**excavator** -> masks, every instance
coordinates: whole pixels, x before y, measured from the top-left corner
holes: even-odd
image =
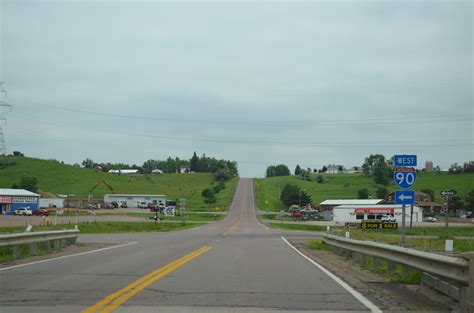
[[[102,184],[106,185],[109,190],[114,194],[115,194],[115,192],[112,186],[105,180],[99,180],[95,183],[97,184],[89,191],[89,194],[93,194],[92,193],[98,186]]]
[[[93,206],[93,192],[98,186],[102,184],[106,185],[109,190],[114,194],[115,194],[115,191],[111,185],[105,180],[97,180],[96,184],[93,187],[89,192],[88,200],[89,206],[91,209]],[[112,208],[111,206],[110,208]]]

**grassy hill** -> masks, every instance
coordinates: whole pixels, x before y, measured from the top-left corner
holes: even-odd
[[[258,207],[262,210],[268,208],[273,211],[278,211],[286,208],[279,199],[279,191],[287,184],[294,184],[305,190],[311,195],[314,205],[318,205],[321,202],[328,199],[353,199],[357,198],[357,193],[359,189],[368,188],[370,194],[375,195],[375,190],[377,186],[371,177],[367,177],[361,174],[326,174],[324,177],[326,181],[324,184],[319,184],[314,181],[314,175],[311,182],[304,181],[294,176],[276,177],[257,179],[255,182]],[[474,188],[474,173],[465,174],[431,173],[419,173],[416,183],[413,189],[417,191],[425,188],[434,190],[435,194],[435,202],[443,203],[439,196],[440,191],[446,189],[455,189],[460,197],[464,200],[466,193]],[[399,189],[397,185],[392,181],[390,185],[386,188],[391,192]],[[268,199],[268,205],[264,203]],[[348,187],[344,186],[348,183]]]
[[[237,177],[225,183],[227,187],[217,195],[217,203],[211,204],[204,203],[201,191],[213,185],[213,173],[177,174],[124,175],[120,176],[72,166],[52,160],[46,160],[24,157],[16,157],[16,166],[10,166],[4,169],[0,169],[0,188],[10,188],[13,183],[18,183],[23,174],[36,176],[38,180],[38,186],[41,191],[57,194],[74,194],[79,197],[86,198],[90,190],[98,180],[105,180],[114,188],[116,193],[143,194],[165,194],[168,199],[185,198],[188,210],[208,210],[217,207],[224,209],[230,204],[237,184]],[[94,198],[97,199],[110,192],[103,184],[94,190]]]

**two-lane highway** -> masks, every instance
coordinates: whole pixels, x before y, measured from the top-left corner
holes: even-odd
[[[268,229],[256,220],[252,179],[241,179],[228,216],[224,221],[207,225],[199,228],[176,232],[105,235],[81,235],[81,240],[89,242],[116,242],[119,246],[90,253],[86,253],[20,267],[0,269],[0,312],[230,312],[268,312],[272,310],[305,311],[360,311],[377,310],[370,302],[337,282],[312,263],[292,249],[281,237],[285,232]]]

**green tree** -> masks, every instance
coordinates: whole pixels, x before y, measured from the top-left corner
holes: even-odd
[[[272,166],[274,165],[267,167],[266,173],[266,177],[283,176],[290,176],[291,174],[291,173],[287,166],[283,164],[278,164],[280,165]]]
[[[367,188],[363,188],[363,189],[358,190],[358,199],[368,199],[369,197],[369,193]]]
[[[22,174],[19,185],[20,189],[24,189],[35,193],[38,191],[37,180],[37,178],[33,176],[23,175]]]
[[[19,151],[15,151],[14,150],[13,155],[19,157],[24,157],[24,154]]]
[[[377,184],[388,186],[390,182],[391,178],[390,174],[390,170],[388,166],[384,164],[381,164],[374,169],[373,178],[374,176],[374,182]]]
[[[474,189],[467,193],[465,197],[465,201],[467,206],[470,210],[474,210]]]
[[[229,180],[231,176],[230,177],[230,172],[226,165],[224,167],[217,169],[217,170],[214,175],[216,181],[225,181]]]
[[[288,206],[301,203],[302,207],[303,206],[310,204],[311,204],[312,201],[310,196],[305,192],[307,191],[302,190],[296,185],[286,184],[288,185],[285,185],[281,192],[280,199],[286,206]]]
[[[213,189],[209,188],[205,189],[204,189],[201,194],[205,199],[204,200],[205,203],[209,204],[214,203],[218,200],[216,200],[215,192]]]
[[[196,152],[194,152],[192,158],[190,160],[190,171],[193,172],[197,172],[198,164],[199,157],[198,159]]]
[[[464,208],[464,204],[462,200],[459,196],[454,196],[450,199],[449,204],[449,209],[452,210],[456,210],[456,211]]]
[[[385,199],[385,198],[388,193],[388,189],[382,186],[377,186],[376,193],[377,198],[380,199]]]
[[[297,165],[295,169],[294,174],[296,176],[301,174],[301,169],[299,165]]]
[[[86,158],[82,163],[82,164],[84,168],[88,168],[91,169],[95,167],[95,162],[91,159],[90,158]]]
[[[381,164],[386,165],[385,157],[380,154],[371,155],[369,157],[365,158],[365,161],[362,167],[362,170],[365,175],[373,175],[375,171],[376,168],[381,166]]]
[[[320,184],[324,184],[325,182],[323,175],[317,175],[316,180],[316,182]]]

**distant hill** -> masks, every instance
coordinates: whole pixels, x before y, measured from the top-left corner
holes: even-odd
[[[374,182],[373,178],[365,176],[362,174],[324,174],[325,184],[319,184],[314,181],[314,176],[311,177],[312,181],[304,181],[294,176],[287,176],[256,179],[256,190],[258,207],[262,210],[269,206],[271,210],[278,211],[282,209],[286,209],[279,199],[279,190],[283,188],[286,184],[295,184],[304,189],[311,195],[314,205],[318,205],[321,202],[328,199],[356,199],[358,190],[364,188],[368,188],[370,194],[375,195],[375,190],[377,186]],[[439,195],[441,190],[448,189],[452,189],[456,190],[463,201],[467,192],[474,189],[474,173],[459,174],[437,173],[419,173],[416,183],[413,190],[430,189],[435,192],[435,202],[442,204],[443,202]],[[400,189],[392,180],[390,186],[386,187],[390,192]],[[267,199],[268,205],[264,204]]]
[[[213,174],[209,173],[179,174],[145,174],[124,175],[110,174],[64,164],[55,160],[47,160],[25,157],[15,157],[16,165],[0,169],[0,188],[11,188],[12,184],[20,182],[20,177],[24,174],[38,177],[38,188],[43,192],[49,192],[55,194],[74,194],[79,197],[86,198],[91,188],[100,180],[106,180],[114,189],[116,193],[135,194],[164,194],[169,199],[186,198],[187,208],[192,210],[211,209],[217,207],[224,208],[228,206],[233,196],[238,178],[226,182],[226,188],[217,194],[217,203],[211,204],[204,203],[201,194],[202,190],[210,187],[213,183]],[[103,183],[94,190],[94,198],[102,197],[104,194],[111,193]]]

